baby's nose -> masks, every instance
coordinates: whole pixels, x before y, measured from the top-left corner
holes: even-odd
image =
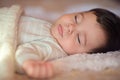
[[[68,28],[70,29],[68,29],[69,33],[73,33],[76,27],[76,25],[74,24],[69,24]]]

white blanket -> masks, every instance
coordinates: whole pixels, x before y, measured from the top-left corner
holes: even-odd
[[[19,19],[21,13],[21,9],[20,6],[15,5],[13,6],[8,8],[6,7],[0,9],[0,80],[12,80],[12,78],[14,74],[14,68],[15,70],[14,63],[14,55],[17,44],[16,45],[17,41],[17,23]]]

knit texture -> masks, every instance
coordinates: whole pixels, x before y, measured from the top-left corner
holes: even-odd
[[[5,7],[0,9],[0,73],[1,77],[0,75],[0,80],[11,80],[12,76],[13,78],[14,72],[14,68],[15,70],[14,63],[14,55],[17,44],[16,45],[17,41],[17,26],[16,26],[19,19],[19,17],[21,13],[21,11],[22,11],[20,6],[16,5],[14,5],[10,7]]]

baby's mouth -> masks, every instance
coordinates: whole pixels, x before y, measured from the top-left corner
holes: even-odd
[[[60,23],[58,26],[58,30],[59,34],[63,37],[63,29]]]

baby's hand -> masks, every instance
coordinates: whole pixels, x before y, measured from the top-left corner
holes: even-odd
[[[24,62],[23,67],[23,68],[25,72],[29,77],[36,78],[48,78],[53,76],[53,67],[51,63],[49,62],[44,62],[33,60],[28,60]]]

